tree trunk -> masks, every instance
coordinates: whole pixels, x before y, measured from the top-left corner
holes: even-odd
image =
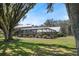
[[[8,31],[10,32],[4,32],[5,40],[6,41],[8,41],[13,40],[12,35],[12,31]]]
[[[76,42],[77,54],[79,57],[79,4],[77,3],[69,3],[71,4],[66,4],[68,12],[69,18],[70,18],[73,30],[73,33],[76,39]]]

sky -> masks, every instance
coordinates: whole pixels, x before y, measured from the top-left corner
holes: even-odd
[[[37,3],[33,9],[32,9],[26,14],[27,16],[25,19],[20,21],[20,24],[24,24],[25,25],[26,24],[39,25],[43,24],[47,19],[52,19],[53,17],[53,20],[68,20],[69,19],[68,16],[66,9],[65,4],[61,3],[54,4],[53,7],[53,12],[49,13],[47,13],[47,9],[45,8],[47,8],[47,4],[43,3],[38,3],[38,5]]]

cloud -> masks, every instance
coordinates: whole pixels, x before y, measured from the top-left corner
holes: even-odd
[[[65,15],[63,18],[66,20],[70,19],[69,18],[68,15]]]

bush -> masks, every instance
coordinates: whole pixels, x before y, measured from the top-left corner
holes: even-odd
[[[59,37],[63,37],[67,35],[64,33],[59,33],[61,32],[57,33],[58,38]]]
[[[37,38],[41,38],[42,35],[38,34],[36,34],[35,37]]]
[[[38,35],[36,33],[35,38],[38,38]]]
[[[29,35],[30,38],[34,36],[33,35]]]
[[[43,35],[42,38],[47,38],[47,35]]]

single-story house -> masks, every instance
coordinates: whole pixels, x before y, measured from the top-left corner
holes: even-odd
[[[30,34],[28,35],[41,33],[46,33],[51,32],[49,33],[54,32],[61,32],[61,28],[59,27],[38,27],[40,26],[36,27],[32,25],[19,25],[15,27],[15,28],[17,35],[25,35]]]

